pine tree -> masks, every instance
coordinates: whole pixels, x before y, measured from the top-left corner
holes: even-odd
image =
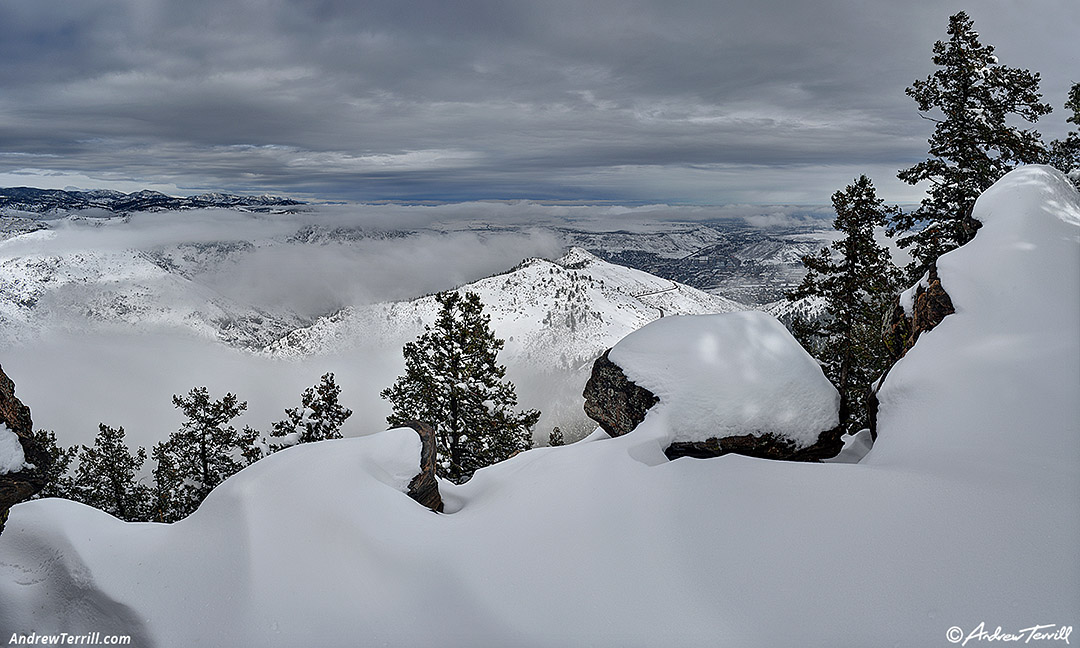
[[[336,385],[333,372],[322,375],[319,384],[304,391],[301,396],[301,407],[285,409],[286,419],[272,423],[271,437],[281,438],[280,442],[271,442],[269,446],[272,453],[297,444],[323,440],[341,438],[340,429],[345,420],[352,414],[352,410],[342,407],[339,403],[340,388]]]
[[[888,355],[881,340],[880,326],[898,283],[899,271],[892,263],[889,251],[875,242],[874,231],[899,213],[898,207],[887,206],[877,196],[871,180],[864,175],[831,197],[836,213],[834,228],[845,235],[830,247],[824,248],[818,255],[807,255],[803,260],[807,273],[798,289],[789,295],[790,300],[819,295],[827,303],[827,314],[822,321],[814,323],[800,321],[798,329],[805,346],[823,363],[826,374],[840,392],[840,423],[845,432],[854,433],[866,425],[865,397],[870,385],[887,367]]]
[[[391,426],[398,426],[409,420],[421,420],[435,427],[438,453],[437,464],[439,475],[458,483],[468,480],[477,469],[505,459],[532,446],[532,429],[540,415],[534,410],[516,413],[517,397],[512,383],[504,380],[506,369],[495,359],[504,344],[489,327],[490,317],[484,314],[481,300],[473,293],[448,292],[436,296],[440,310],[435,326],[425,326],[425,332],[415,341],[404,345],[405,374],[380,394],[393,405],[393,413],[386,419]]]
[[[99,423],[99,432],[92,447],[82,446],[79,455],[79,466],[74,479],[74,488],[78,500],[126,521],[143,521],[149,517],[150,488],[137,482],[136,477],[147,457],[145,449],[141,447],[132,455],[125,442],[125,433],[123,427],[115,429]]]
[[[167,441],[157,444],[151,453],[157,464],[155,469],[154,518],[160,521],[175,521],[192,513],[212,490],[223,481],[260,457],[262,451],[255,445],[258,432],[249,428],[239,431],[227,424],[246,410],[247,402],[240,402],[232,392],[215,401],[211,400],[206,387],[192,388],[187,397],[173,396],[173,403],[187,419],[178,431],[173,433]]]
[[[47,430],[36,430],[32,435],[34,439],[43,450],[52,457],[52,462],[45,471],[46,485],[42,490],[30,498],[35,499],[54,497],[77,500],[74,490],[73,479],[68,473],[70,465],[78,451],[77,446],[63,447],[58,444],[55,433]]]
[[[560,428],[555,426],[549,436],[549,440],[548,445],[551,447],[563,446],[565,443],[564,436]]]
[[[1052,110],[1049,104],[1040,103],[1039,74],[999,64],[993,46],[982,45],[967,13],[961,12],[950,17],[948,31],[950,41],[938,41],[934,46],[933,63],[941,68],[924,80],[917,80],[906,91],[916,102],[923,117],[936,124],[930,140],[929,158],[899,173],[898,177],[909,184],[930,181],[929,194],[916,212],[894,216],[891,233],[907,232],[897,240],[901,247],[910,247],[914,261],[908,271],[915,280],[942,254],[971,240],[979,224],[971,218],[971,211],[978,196],[1018,163],[1036,163],[1047,157],[1037,131],[1018,128],[1006,122],[1011,117],[1016,116],[1033,123]],[[913,229],[924,221],[927,226],[920,230]],[[934,116],[925,114],[935,110]]]
[[[1056,140],[1051,143],[1049,158],[1049,162],[1064,173],[1069,174],[1075,184],[1080,188],[1080,132],[1070,131],[1064,140]],[[1080,126],[1080,83],[1074,83],[1070,90],[1065,106],[1066,110],[1071,111],[1071,115],[1065,121]]]

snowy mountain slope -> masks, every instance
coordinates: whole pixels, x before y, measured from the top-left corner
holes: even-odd
[[[13,252],[15,245],[0,245],[0,346],[29,342],[57,330],[76,331],[91,327],[126,326],[144,330],[159,328],[183,329],[196,335],[242,347],[258,347],[302,323],[303,319],[291,314],[273,314],[226,298],[207,286],[192,280],[189,268],[162,262],[173,257],[145,253],[136,249],[83,249],[50,251],[49,242],[56,232],[41,230],[19,236],[20,252]],[[32,254],[24,254],[27,245],[40,251]],[[189,266],[199,264],[199,260],[192,257]]]
[[[467,284],[457,289],[479,294],[496,335],[506,342],[498,362],[505,364],[524,407],[540,409],[542,416],[536,427],[537,443],[543,444],[552,428],[559,427],[571,442],[586,435],[596,427],[583,413],[582,390],[596,358],[625,335],[664,315],[717,313],[748,309],[744,305],[639,271],[606,262],[577,247],[556,261],[529,258],[510,271]],[[263,349],[269,357],[303,359],[309,362],[335,358],[356,349],[378,350],[399,349],[436,320],[438,305],[433,295],[414,300],[347,307],[304,328],[294,330]]]
[[[985,223],[972,244],[941,259],[942,279],[958,310],[920,340],[885,381],[879,441],[861,464],[798,464],[730,455],[716,459],[665,461],[660,448],[672,432],[663,416],[651,416],[629,435],[530,451],[479,472],[464,486],[441,485],[448,514],[436,515],[407,498],[393,477],[417,449],[407,430],[301,446],[271,456],[223,483],[190,518],[173,525],[126,524],[86,507],[55,499],[16,505],[0,544],[0,625],[7,632],[125,634],[146,646],[232,645],[553,646],[940,646],[1046,633],[1031,645],[1066,645],[1046,637],[1075,625],[1080,603],[1080,503],[1080,411],[1080,198],[1057,172],[1029,167],[1008,175],[981,198],[974,215]]]
[[[462,286],[457,290],[476,292],[481,298],[497,335],[507,342],[499,361],[509,364],[527,364],[553,370],[574,370],[589,366],[600,353],[626,334],[664,315],[713,313],[745,310],[747,306],[647,273],[606,262],[580,248],[573,248],[559,260],[527,259],[515,269]],[[292,332],[265,348],[269,354],[291,357],[335,353],[362,345],[399,345],[413,338],[435,321],[438,305],[433,295],[416,300],[346,308],[309,326]]]
[[[805,271],[801,261],[802,256],[815,253],[828,243],[833,234],[822,226],[815,227],[805,226],[764,230],[728,222],[710,224],[711,237],[699,237],[701,245],[681,247],[655,235],[634,237],[609,233],[588,235],[589,249],[610,261],[634,267],[714,293],[755,305],[777,300],[800,282]],[[621,244],[609,247],[609,237]],[[577,234],[570,234],[571,239],[579,238]]]

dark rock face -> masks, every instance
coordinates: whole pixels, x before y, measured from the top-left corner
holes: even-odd
[[[897,300],[889,319],[885,323],[883,333],[886,346],[895,359],[902,357],[915,343],[922,333],[933,329],[948,315],[956,312],[950,297],[943,288],[935,265],[929,269],[927,286],[919,285],[916,289],[913,301],[913,313],[909,318]]]
[[[27,462],[34,465],[35,469],[27,469],[17,472],[0,475],[0,532],[2,532],[10,507],[29,498],[43,489],[46,484],[44,470],[51,464],[52,459],[32,438],[33,427],[30,410],[15,397],[15,385],[0,366],[0,421],[18,436]]]
[[[665,451],[666,456],[672,460],[681,457],[706,458],[716,457],[731,453],[760,458],[779,460],[815,462],[836,456],[843,449],[842,432],[839,427],[821,433],[816,444],[798,450],[792,441],[771,433],[760,435],[749,434],[710,438],[702,442],[673,442]]]
[[[436,477],[436,453],[435,432],[433,428],[426,423],[418,421],[408,421],[403,424],[413,429],[420,437],[422,444],[420,460],[420,471],[412,480],[409,485],[408,495],[422,505],[434,511],[443,512],[443,505]]]
[[[633,430],[645,417],[648,410],[659,401],[658,397],[648,390],[637,385],[628,379],[622,369],[608,359],[609,349],[594,362],[592,373],[586,384],[583,394],[586,400],[584,408],[587,415],[596,422],[612,437],[620,436]]]
[[[594,362],[593,372],[585,387],[585,413],[614,438],[632,431],[645,417],[648,410],[661,400],[651,392],[630,381],[620,367],[610,360],[607,351]],[[731,453],[762,458],[798,461],[816,461],[834,456],[842,450],[841,430],[836,428],[821,432],[816,443],[806,448],[796,449],[794,441],[772,434],[759,435],[752,433],[715,437],[699,442],[675,442],[664,450],[669,460],[681,457],[708,458]]]

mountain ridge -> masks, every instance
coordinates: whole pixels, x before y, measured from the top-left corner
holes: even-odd
[[[300,206],[305,203],[287,198],[269,195],[247,196],[216,192],[205,193],[187,197],[177,197],[150,190],[144,190],[128,193],[110,190],[73,190],[42,189],[27,187],[0,188],[0,209],[36,214],[49,215],[73,211],[100,209],[119,215],[132,212],[194,209],[207,208],[227,208],[266,211],[276,208]]]

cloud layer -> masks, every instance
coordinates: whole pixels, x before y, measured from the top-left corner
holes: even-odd
[[[177,3],[164,0],[43,0],[3,4],[0,16],[0,185],[154,187],[180,193],[214,190],[277,192],[322,199],[361,200],[520,198],[665,202],[822,202],[860,172],[870,173],[895,202],[918,197],[892,178],[896,170],[923,156],[928,128],[902,90],[931,71],[931,44],[945,37],[947,15],[965,7],[1005,63],[1042,71],[1045,96],[1060,112],[1045,119],[1044,133],[1056,137],[1066,129],[1060,107],[1075,73],[1075,34],[1080,32],[1080,8],[1071,0],[987,0],[972,8],[956,0],[896,3],[838,0],[810,3],[776,0],[758,2],[622,0],[520,2],[401,0],[223,0]]]

